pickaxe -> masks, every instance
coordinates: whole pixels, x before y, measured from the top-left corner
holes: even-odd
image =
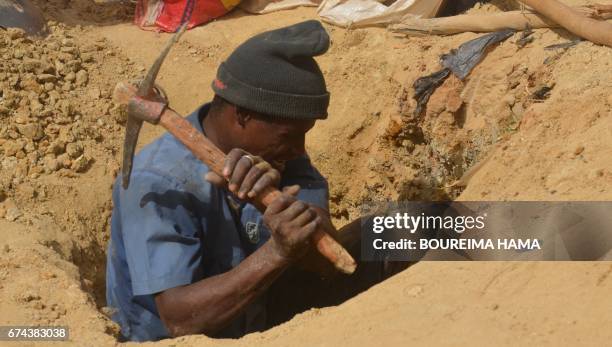
[[[115,87],[114,94],[115,101],[123,105],[127,104],[127,120],[122,169],[122,188],[127,189],[129,185],[133,159],[140,129],[144,121],[162,126],[188,148],[196,157],[207,165],[210,170],[222,176],[222,171],[225,161],[225,154],[186,120],[169,107],[165,98],[158,95],[154,83],[160,68],[171,47],[180,37],[187,26],[183,25],[169,41],[144,78],[137,87],[125,82],[121,82]],[[344,273],[350,274],[354,272],[357,264],[346,250],[328,234],[321,230],[317,230],[312,237],[318,251],[334,265],[336,269]],[[270,187],[250,200],[261,212],[276,199],[281,192],[274,188]]]

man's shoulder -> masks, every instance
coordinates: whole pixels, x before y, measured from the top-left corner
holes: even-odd
[[[208,171],[208,167],[193,155],[194,154],[170,133],[166,133],[147,145],[135,156],[133,164],[133,176],[145,175],[165,177],[169,180],[182,184],[188,184],[195,179],[199,182]],[[198,110],[185,118],[195,127],[201,131],[201,127],[198,123]]]

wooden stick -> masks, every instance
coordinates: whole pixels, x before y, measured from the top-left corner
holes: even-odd
[[[539,13],[545,16],[567,30],[576,35],[597,44],[605,45],[612,48],[612,23],[601,21],[586,17],[561,2],[554,0],[518,0],[529,6]]]
[[[553,21],[539,14],[533,12],[511,11],[491,14],[474,14],[435,18],[428,19],[424,18],[416,18],[413,16],[405,16],[400,22],[389,27],[391,31],[403,33],[410,35],[421,35],[425,34],[446,35],[467,32],[491,32],[506,29],[522,30],[528,27],[532,29],[558,27],[559,25]],[[612,18],[612,6],[594,4],[596,5],[575,7],[576,11],[587,17],[601,19],[608,19]]]
[[[187,147],[196,157],[207,165],[211,171],[221,175],[225,161],[225,154],[219,149],[207,138],[186,120],[170,108],[166,108],[160,118],[159,123]],[[351,256],[341,245],[323,230],[317,230],[312,237],[312,241],[316,246],[317,250],[333,264],[337,270],[347,274],[353,273],[357,267],[355,261]],[[270,205],[281,193],[278,189],[270,187],[256,196],[251,202],[262,212],[265,211],[266,206]],[[134,86],[124,83],[120,83],[115,87],[114,94],[115,101],[121,104],[126,104],[132,96],[137,92]]]

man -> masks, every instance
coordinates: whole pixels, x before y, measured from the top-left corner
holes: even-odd
[[[316,120],[326,118],[329,97],[323,76],[313,57],[325,53],[329,46],[329,37],[319,22],[309,21],[257,35],[239,46],[220,67],[212,86],[215,96],[212,102],[197,110],[187,118],[228,156],[222,177],[215,175],[187,149],[170,135],[166,134],[146,147],[136,156],[129,190],[123,190],[118,179],[113,192],[114,203],[107,266],[107,302],[114,310],[113,318],[121,327],[122,339],[144,341],[197,333],[220,337],[238,337],[286,319],[296,312],[286,309],[300,297],[289,297],[282,283],[293,282],[292,295],[302,290],[304,298],[316,292],[305,289],[307,284],[319,279],[315,276],[295,276],[288,268],[302,259],[311,250],[310,235],[318,228],[323,228],[334,236],[336,232],[329,219],[327,182],[311,164],[305,152],[305,135],[314,125]],[[268,207],[263,215],[244,200],[253,197],[270,185],[285,192]],[[284,279],[277,281],[274,300],[266,300],[265,293],[284,271]],[[358,284],[340,295],[349,296]],[[311,305],[301,300],[302,310]],[[269,310],[275,302],[277,309]]]

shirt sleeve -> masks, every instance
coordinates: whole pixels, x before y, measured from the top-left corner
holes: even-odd
[[[293,185],[298,185],[302,188],[298,194],[298,199],[320,207],[328,211],[329,209],[329,195],[328,182],[311,163],[309,156],[302,156],[300,158],[287,162],[281,182],[281,187]]]
[[[126,257],[132,282],[133,295],[147,295],[161,292],[167,289],[192,283],[202,278],[202,255],[201,236],[203,232],[202,222],[194,214],[195,198],[190,193],[183,190],[181,185],[157,173],[140,171],[133,174],[129,189],[125,191],[117,185],[120,207],[120,221]]]

